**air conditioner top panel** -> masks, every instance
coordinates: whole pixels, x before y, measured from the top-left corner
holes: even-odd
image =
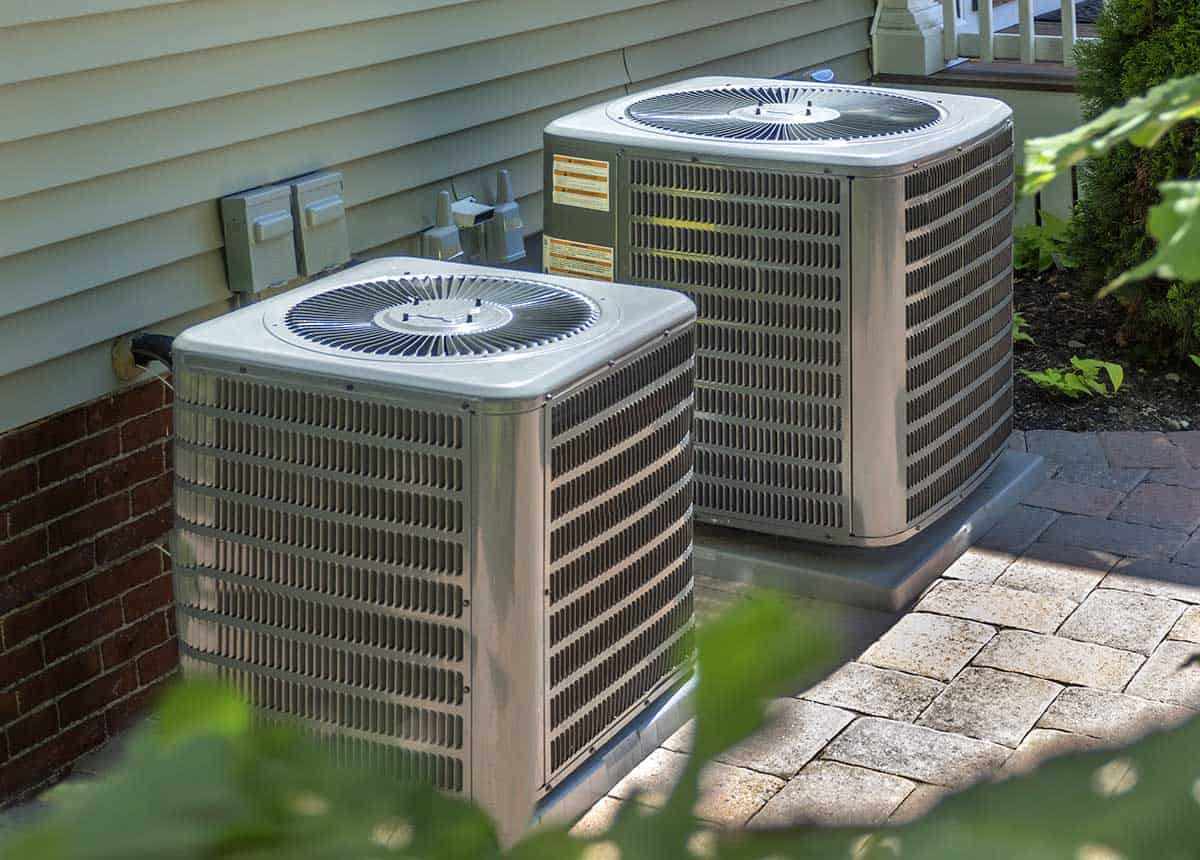
[[[991,131],[1011,118],[1011,109],[1001,101],[964,95],[757,78],[700,77],[637,93],[557,119],[546,128],[547,134],[643,149],[667,150],[688,155],[776,161],[845,169],[846,173],[896,172],[935,157]]]
[[[313,375],[487,403],[506,412],[533,407],[543,395],[556,393],[650,341],[694,319],[695,307],[684,295],[671,291],[397,256],[367,262],[188,329],[175,340],[174,351],[190,362],[252,365],[300,375]]]

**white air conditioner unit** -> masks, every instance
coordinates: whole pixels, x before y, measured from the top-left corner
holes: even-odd
[[[345,759],[369,761],[474,799],[491,812],[510,840],[553,790],[582,771],[608,742],[627,760],[632,745],[617,735],[638,719],[645,753],[685,718],[681,709],[648,736],[644,720],[690,673],[693,644],[692,507],[694,306],[677,293],[414,259],[376,260],[187,330],[174,342],[176,507],[173,558],[183,670],[225,678],[270,716],[292,718],[328,739]]]
[[[545,269],[552,272],[673,288],[691,296],[698,306],[696,435],[697,517],[707,522],[833,544],[886,545],[900,542],[938,518],[980,483],[1005,447],[1011,426],[1011,276],[1014,191],[1011,110],[992,99],[780,80],[711,77],[690,80],[626,97],[555,120],[545,131]]]

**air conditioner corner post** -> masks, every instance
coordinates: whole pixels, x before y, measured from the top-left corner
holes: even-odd
[[[895,270],[905,268],[904,223],[905,200],[903,175],[854,178],[850,183],[851,252],[849,322],[851,392],[849,430],[852,535],[896,535],[907,529],[905,488],[905,404],[906,378],[905,297],[903,289],[896,290]]]
[[[472,627],[471,751],[473,799],[494,819],[502,843],[510,846],[526,831],[545,780],[544,692],[546,680],[542,675],[545,544],[546,537],[544,435],[542,409],[510,414],[471,416],[471,437],[476,451],[471,545],[474,558],[470,587]],[[515,666],[539,668],[533,673],[512,672]]]

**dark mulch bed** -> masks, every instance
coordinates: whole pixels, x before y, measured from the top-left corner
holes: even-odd
[[[1073,272],[1052,271],[1039,275],[1017,273],[1014,286],[1016,310],[1023,314],[1036,345],[1025,343],[1015,345],[1015,362],[1017,369],[1040,370],[1068,365],[1072,355],[1121,363],[1125,371],[1125,383],[1116,396],[1070,399],[1043,390],[1018,373],[1015,380],[1015,425],[1020,429],[1059,429],[1077,431],[1116,430],[1159,430],[1200,429],[1200,372],[1186,367],[1158,367],[1146,364],[1131,347],[1120,345],[1118,334],[1125,315],[1116,300],[1093,301],[1079,285]],[[1070,346],[1071,340],[1084,346]]]

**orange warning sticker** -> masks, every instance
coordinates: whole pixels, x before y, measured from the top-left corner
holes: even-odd
[[[609,162],[554,154],[552,161],[552,203],[608,212],[610,207],[609,198]]]
[[[614,280],[614,253],[612,247],[576,242],[543,235],[543,268],[546,273],[610,281]]]

